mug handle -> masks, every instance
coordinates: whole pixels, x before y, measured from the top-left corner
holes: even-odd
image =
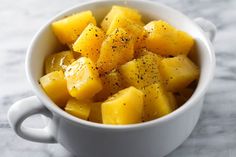
[[[197,17],[199,18],[194,19],[194,22],[200,26],[201,28],[206,34],[210,40],[211,41],[213,41],[217,30],[216,26],[211,22],[210,21],[205,19],[201,17]]]
[[[15,130],[16,134],[25,139],[36,142],[47,143],[56,143],[56,141],[49,126],[51,120],[52,121],[53,114],[40,102],[36,96],[32,96],[32,97],[25,98],[14,103],[8,112],[8,119],[10,126]],[[23,126],[22,124],[24,120],[31,116],[36,114],[40,114],[44,115],[50,119],[49,123],[47,123],[47,126],[41,129],[32,128]]]

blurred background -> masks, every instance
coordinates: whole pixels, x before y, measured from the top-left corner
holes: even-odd
[[[236,38],[236,0],[156,0],[176,9],[184,13],[188,16],[193,19],[197,17],[203,17],[211,21],[217,26],[218,30],[214,43],[217,60],[217,66],[215,76],[206,95],[203,111],[199,121],[191,136],[178,148],[166,157],[236,157],[236,60],[236,45],[234,42]],[[30,142],[17,137],[9,125],[7,119],[7,112],[10,106],[16,101],[22,98],[33,95],[26,78],[24,66],[25,56],[27,48],[32,38],[39,28],[55,15],[61,11],[80,3],[89,1],[87,0],[22,0],[18,1],[10,0],[0,0],[0,151],[1,157],[26,157],[30,156],[37,157],[71,157],[73,156],[57,144],[42,144]],[[32,126],[43,126],[39,117],[35,117],[25,123]]]

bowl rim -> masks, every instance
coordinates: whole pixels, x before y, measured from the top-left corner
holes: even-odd
[[[158,2],[147,1],[143,0],[133,0],[128,3],[137,3],[135,2],[142,3],[150,4],[152,5],[161,7],[176,14],[182,18],[188,19],[188,22],[192,23],[204,37],[203,43],[205,46],[209,54],[209,70],[208,76],[200,86],[199,82],[192,96],[180,107],[174,111],[169,114],[154,120],[149,121],[135,124],[123,125],[111,125],[96,123],[80,119],[69,114],[58,107],[49,99],[43,91],[39,89],[38,85],[38,81],[34,80],[32,75],[30,72],[31,66],[31,60],[33,52],[33,48],[36,43],[38,37],[44,30],[44,29],[50,25],[52,21],[54,21],[59,17],[64,15],[71,11],[76,9],[87,5],[91,5],[96,3],[117,2],[113,0],[100,0],[98,1],[92,1],[88,2],[80,3],[65,10],[60,12],[54,16],[43,25],[34,36],[27,50],[25,64],[26,74],[28,81],[29,81],[34,93],[35,93],[44,106],[54,114],[56,113],[62,117],[69,121],[73,121],[79,125],[93,129],[95,128],[104,130],[114,131],[133,130],[142,129],[166,122],[176,118],[177,116],[182,114],[194,106],[200,98],[204,95],[209,84],[213,77],[215,69],[215,57],[214,50],[212,44],[201,28],[185,15],[179,11]]]

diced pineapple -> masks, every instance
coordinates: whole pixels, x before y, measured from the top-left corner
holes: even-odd
[[[94,23],[92,24],[96,25],[96,21],[94,17],[93,16],[91,11],[85,11],[67,17],[52,23],[52,27],[53,31],[59,40],[62,44],[72,44],[78,37],[89,23]]]
[[[103,42],[102,44],[99,58],[97,62],[97,67],[99,68],[99,72],[102,73],[104,73],[110,71],[127,62],[128,61],[132,60],[134,53],[134,42],[130,39],[132,39],[128,33],[122,29],[121,28],[117,28],[119,29],[114,30]]]
[[[143,117],[144,121],[147,121],[155,119],[161,117],[170,113],[175,109],[174,104],[175,106],[174,101],[172,95],[166,91],[160,83],[157,83],[150,85],[143,88],[144,96],[144,110]],[[169,99],[170,98],[172,99]]]
[[[194,91],[194,89],[190,88],[185,88],[175,93],[176,100],[178,105],[179,106],[183,105],[192,95]]]
[[[187,55],[191,49],[194,43],[194,41],[192,37],[188,34],[182,31],[178,30],[169,24],[163,21],[159,20],[160,21],[153,21],[149,23],[144,27],[148,33],[148,35],[145,41],[146,48],[151,51],[161,55],[168,56],[176,56],[182,54],[183,54]]]
[[[89,58],[94,62],[96,62],[99,56],[101,45],[103,41],[105,38],[105,33],[101,29],[97,27],[93,24],[92,23],[88,25],[81,34],[73,45],[73,50],[77,52],[83,54],[81,55]]]
[[[107,31],[111,23],[115,16],[120,14],[126,16],[126,18],[127,18],[134,21],[135,22],[141,24],[139,25],[143,25],[143,22],[141,20],[141,16],[138,12],[137,10],[125,7],[119,6],[113,6],[109,13],[106,15],[101,24],[102,29],[105,31]]]
[[[143,86],[143,81],[139,82],[140,81],[139,77],[140,79],[139,67],[138,63],[136,59],[133,60],[128,62],[121,66],[120,65],[119,71],[121,75],[123,83],[126,87],[131,86],[135,86],[133,87],[139,88]]]
[[[64,107],[66,103],[69,98],[69,94],[67,90],[67,86],[66,81],[64,77],[64,75],[62,71],[54,71],[40,78],[40,83],[46,93],[51,100],[60,107],[62,108]]]
[[[90,113],[91,103],[92,102],[87,102],[78,100],[74,98],[70,98],[67,103],[65,107],[65,111],[79,118],[86,120],[88,119]]]
[[[135,58],[141,58],[146,55],[152,56],[153,57],[157,59],[154,59],[158,62],[154,64],[156,64],[159,65],[163,57],[157,54],[147,50],[148,49],[143,48],[141,49],[137,49],[139,50],[135,51]]]
[[[143,27],[133,21],[129,19],[124,15],[123,14],[119,14],[115,16],[114,19],[112,19],[111,23],[106,33],[107,34],[108,34],[112,33],[115,29],[120,28],[124,29],[125,31],[131,35],[135,43],[135,49],[139,48],[144,40],[144,36],[146,32]]]
[[[160,82],[161,78],[159,71],[159,65],[162,58],[156,55],[149,54],[139,57],[141,58],[135,59],[123,65],[119,68],[119,70],[124,81],[125,86],[133,86],[140,89],[141,88],[148,85],[155,83]]]
[[[126,124],[140,123],[142,118],[143,104],[143,95],[142,91],[139,90],[134,87],[129,87],[119,92],[111,97],[103,103],[102,104],[102,115],[103,123],[106,124],[115,124],[119,125]]]
[[[71,51],[64,51],[62,52],[61,52],[49,55],[45,60],[45,73],[47,74],[54,71],[66,71],[64,70],[68,67],[67,66],[71,64],[74,60],[73,52]]]
[[[181,54],[185,54],[185,55],[189,54],[189,53],[191,50],[194,44],[194,40],[192,36],[189,36],[191,35],[183,31],[178,30],[177,32],[176,39],[176,43],[177,47],[176,45],[175,49],[177,53],[174,53],[178,55]]]
[[[92,102],[91,107],[89,118],[89,122],[90,121],[98,123],[102,123],[102,119],[101,106],[102,102],[95,102],[97,103],[93,103]]]
[[[94,64],[90,59],[85,57],[81,57],[70,65],[71,66],[68,66],[65,72],[65,76],[67,81],[67,87],[69,92],[71,96],[76,98],[80,100],[83,100],[91,98],[102,89],[102,83],[99,77],[98,71],[97,70]]]
[[[172,91],[173,92],[178,91],[186,87],[193,81],[199,78],[199,69],[189,58],[184,55],[179,55],[179,56],[171,58],[166,58],[161,61],[160,70],[162,77],[163,77],[163,81],[168,91]]]
[[[121,78],[120,74],[116,71],[113,71],[100,77],[102,81],[103,85],[103,89],[100,92],[95,95],[95,100],[98,101],[103,101],[105,100],[110,96],[116,93],[120,90],[123,89],[122,81]]]

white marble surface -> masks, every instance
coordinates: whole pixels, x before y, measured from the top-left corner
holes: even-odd
[[[178,148],[167,157],[235,157],[236,155],[236,70],[236,45],[234,42],[236,38],[236,0],[158,0],[183,12],[192,18],[200,16],[208,19],[215,23],[218,28],[218,32],[214,44],[216,52],[217,60],[216,76],[209,89],[206,96],[205,103],[201,117],[196,127],[190,137]],[[30,142],[17,137],[9,126],[6,116],[7,111],[13,102],[27,96],[33,95],[27,82],[24,70],[24,60],[27,47],[34,34],[47,20],[60,11],[81,2],[83,2],[79,0],[22,0],[18,1],[10,0],[0,0],[0,75],[1,73],[0,82],[0,157],[25,157],[29,156],[40,157],[68,157],[73,156],[58,144],[42,144]],[[37,117],[27,123],[31,125],[35,125]]]

